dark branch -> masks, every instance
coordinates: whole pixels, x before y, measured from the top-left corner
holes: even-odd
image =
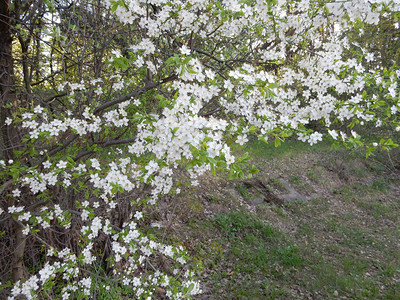
[[[209,53],[204,51],[197,48],[192,48],[192,50],[205,55],[215,60],[220,63],[225,64],[225,61],[222,60]]]
[[[92,146],[96,144],[100,147],[103,148],[111,146],[118,145],[126,144],[134,142],[136,138],[128,138],[126,139],[108,140],[109,141],[102,142],[98,141],[93,143]],[[77,161],[83,157],[94,153],[96,151],[90,150],[79,153],[74,159],[74,161]]]
[[[203,117],[209,116],[213,114],[222,110],[221,107],[218,107],[208,112],[198,113],[198,116]]]
[[[177,79],[177,75],[173,75],[163,79],[159,82],[154,82],[146,84],[144,87],[137,89],[131,93],[128,94],[120,97],[108,102],[101,105],[94,110],[94,114],[98,114],[109,107],[139,96],[156,87],[164,83],[172,81],[176,79]]]

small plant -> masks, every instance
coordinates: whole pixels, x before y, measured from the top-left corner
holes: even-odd
[[[249,190],[245,185],[239,185],[236,187],[238,191],[243,198],[247,200],[252,198],[252,195]]]
[[[293,176],[289,178],[289,182],[292,183],[299,183],[301,180],[302,179],[298,176]]]
[[[320,172],[316,172],[318,171],[314,168],[312,168],[307,174],[308,178],[315,182],[318,182],[319,180],[319,176],[321,175]]]
[[[214,194],[211,195],[206,198],[212,203],[220,203],[224,201],[224,200],[221,196]]]
[[[372,189],[379,192],[385,192],[389,190],[390,188],[390,184],[386,181],[384,177],[382,177],[377,179],[372,183],[371,188]]]
[[[281,178],[272,178],[268,180],[268,184],[272,185],[273,187],[282,192],[286,192],[287,190],[285,186],[280,179]]]

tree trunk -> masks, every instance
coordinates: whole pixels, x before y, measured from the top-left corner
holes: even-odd
[[[0,0],[0,121],[2,149],[1,153],[4,159],[8,160],[13,158],[13,149],[18,138],[15,131],[12,126],[5,126],[6,117],[11,117],[12,112],[12,108],[16,103],[16,97],[12,87],[14,87],[13,72],[12,43],[12,38],[10,30],[10,0]]]
[[[24,278],[25,271],[24,260],[24,256],[26,244],[26,235],[24,235],[22,231],[23,229],[22,225],[16,224],[14,221],[15,227],[14,225],[16,232],[14,233],[15,237],[15,244],[16,246],[13,255],[12,273],[13,277],[13,281],[16,282]]]
[[[12,38],[10,27],[11,18],[10,17],[10,0],[0,0],[0,129],[1,137],[0,142],[1,158],[7,160],[14,159],[13,149],[20,144],[17,132],[14,126],[5,124],[7,118],[11,118],[13,109],[17,106],[17,100],[15,92],[14,79],[13,75]],[[25,269],[23,260],[26,243],[26,237],[22,231],[22,226],[14,222],[15,249],[13,255],[13,262],[12,271],[13,281],[16,282],[24,278]]]

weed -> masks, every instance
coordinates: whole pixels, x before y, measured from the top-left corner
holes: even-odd
[[[372,183],[371,188],[372,189],[379,192],[388,192],[386,191],[390,190],[390,184],[386,181],[384,177],[382,177],[377,179]]]
[[[320,170],[315,168],[314,166],[312,169],[311,168],[307,174],[308,178],[312,180],[314,182],[319,183],[320,181],[321,176],[321,172]]]
[[[267,225],[256,219],[249,214],[242,211],[233,212],[226,214],[221,214],[217,215],[216,220],[217,225],[225,232],[230,236],[234,236],[238,233],[242,232],[246,229],[246,232],[251,231],[255,231],[260,234],[262,234],[263,238],[269,239],[279,235],[276,230],[276,229],[269,225]]]
[[[93,283],[92,288],[93,286],[91,298],[96,299],[104,300],[109,299],[125,299],[137,296],[135,290],[126,285],[121,285],[115,282],[109,280],[105,277],[104,270],[98,270],[98,276],[93,276],[92,279]],[[87,299],[86,296],[79,297],[77,294],[77,299]]]
[[[212,252],[218,256],[222,256],[223,253],[222,246],[221,244],[215,241],[212,241],[210,247],[211,245],[211,248]]]
[[[301,177],[297,176],[293,176],[289,178],[289,182],[294,183],[299,183],[301,181]]]
[[[355,167],[354,169],[354,173],[359,177],[365,177],[366,173],[365,169],[360,167]]]
[[[317,205],[319,205],[323,203],[326,203],[326,199],[323,197],[315,197],[311,199],[312,203],[312,204]]]
[[[193,200],[189,202],[189,207],[194,213],[198,213],[202,211],[203,211],[203,207],[202,204],[199,200],[195,199],[193,199]]]
[[[277,260],[281,262],[282,265],[287,266],[299,266],[305,261],[299,255],[298,250],[294,245],[290,244],[283,248],[278,248],[274,251],[271,253],[276,256]]]
[[[329,231],[333,232],[337,232],[338,231],[340,226],[338,221],[334,218],[333,218],[329,220],[328,221],[326,225],[326,227],[327,227]]]
[[[390,264],[385,264],[381,265],[377,265],[377,267],[379,271],[379,276],[383,277],[385,280],[386,281],[391,281],[391,280],[399,270],[399,266],[398,265]]]
[[[367,260],[362,258],[350,257],[345,257],[343,258],[342,259],[342,264],[344,272],[353,274],[354,273],[363,273],[370,268]]]
[[[300,206],[305,206],[309,203],[306,200],[302,199],[300,200],[298,200],[290,201],[286,203],[285,202],[285,207],[293,209],[296,208]]]
[[[286,218],[287,216],[287,215],[283,209],[282,207],[278,206],[276,206],[276,205],[272,207],[274,211],[275,211],[277,215],[283,218]]]
[[[342,234],[343,236],[343,243],[349,247],[353,249],[362,246],[370,246],[373,244],[374,240],[364,232],[362,231],[358,228],[354,228],[348,227],[344,225],[339,225],[338,228],[338,232]]]
[[[379,202],[376,200],[370,200],[372,201],[367,201],[359,203],[358,205],[362,208],[368,211],[368,213],[374,217],[376,219],[388,218],[391,219],[393,215],[392,213],[392,209],[388,206]]]
[[[268,184],[272,185],[273,187],[282,192],[286,192],[287,190],[284,184],[283,184],[279,178],[272,178],[268,180]]]
[[[244,199],[251,199],[252,197],[252,196],[249,191],[247,187],[243,185],[237,185],[236,188],[240,194]]]
[[[224,202],[224,200],[221,196],[213,194],[211,195],[210,195],[206,198],[212,203],[220,203]]]
[[[300,214],[302,209],[304,209],[307,205],[308,204],[306,200],[293,200],[295,201],[290,201],[285,203],[284,206],[293,213],[298,214]]]

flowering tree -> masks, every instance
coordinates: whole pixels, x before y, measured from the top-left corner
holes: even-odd
[[[365,147],[368,156],[378,148],[389,149],[397,146],[393,140],[400,125],[397,115],[399,104],[398,78],[400,73],[395,61],[383,61],[371,41],[359,43],[355,37],[370,34],[363,28],[379,28],[381,18],[389,28],[397,29],[399,5],[396,1],[279,1],[243,0],[205,1],[201,0],[145,1],[137,0],[47,1],[2,1],[0,8],[0,71],[2,140],[0,225],[12,259],[2,258],[7,270],[12,270],[13,284],[4,285],[11,300],[21,294],[30,299],[35,297],[90,298],[114,286],[122,287],[126,294],[139,298],[162,296],[173,298],[189,297],[200,292],[200,286],[186,264],[188,258],[181,246],[162,244],[143,229],[143,209],[160,201],[167,195],[179,194],[183,182],[196,187],[198,177],[206,172],[227,168],[232,178],[249,176],[258,170],[242,168],[247,157],[235,157],[231,150],[232,143],[245,144],[251,134],[266,142],[273,141],[277,146],[291,135],[312,145],[326,138],[348,146]],[[363,125],[368,128],[383,127],[389,132],[367,143],[358,130]],[[37,263],[30,269],[24,264],[28,252]]]

